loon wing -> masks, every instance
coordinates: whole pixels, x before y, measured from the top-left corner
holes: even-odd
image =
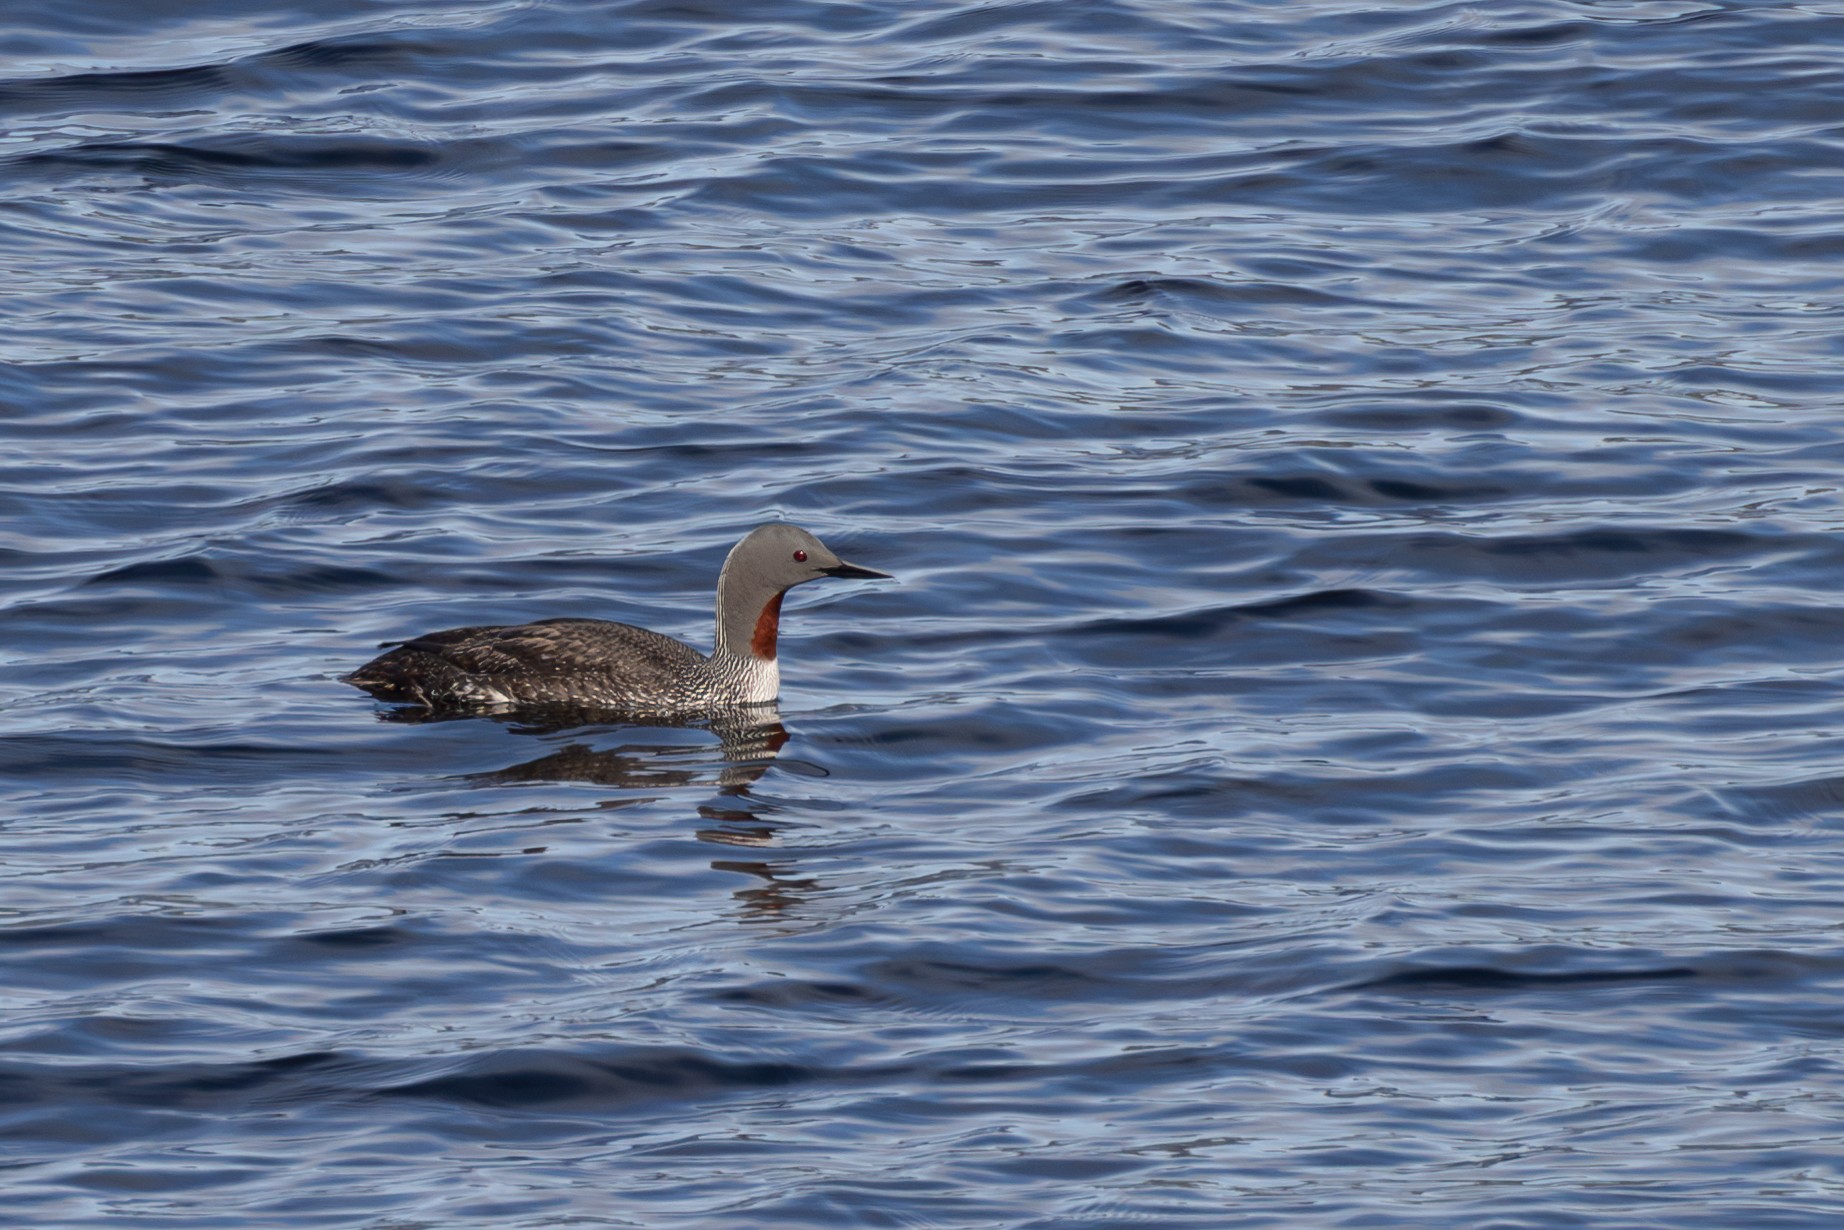
[[[536,700],[568,696],[593,680],[598,693],[643,695],[667,688],[706,659],[699,651],[670,637],[631,625],[590,619],[560,618],[513,626],[473,626],[436,631],[400,643],[343,679],[381,699],[427,704],[464,702],[495,696],[507,700]]]

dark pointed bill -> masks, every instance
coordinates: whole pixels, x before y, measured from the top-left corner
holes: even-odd
[[[833,577],[852,579],[894,579],[892,575],[842,561],[836,565],[819,570]]]

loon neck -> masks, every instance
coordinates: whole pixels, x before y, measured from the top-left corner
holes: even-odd
[[[725,703],[772,703],[779,693],[779,667],[776,659],[779,619],[784,592],[761,586],[727,586],[720,580],[714,652],[708,668],[710,685]]]
[[[715,656],[737,658],[767,664],[774,663],[777,656],[780,613],[785,592],[734,577],[727,566],[719,581],[716,605]]]
[[[757,617],[749,644],[752,655],[759,659],[774,661],[777,655],[778,628],[782,602],[785,595],[784,591],[775,593],[762,607]]]

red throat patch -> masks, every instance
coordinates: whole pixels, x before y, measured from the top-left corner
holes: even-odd
[[[764,606],[758,617],[750,645],[752,653],[757,657],[771,661],[776,658],[779,617],[784,594],[778,592]]]

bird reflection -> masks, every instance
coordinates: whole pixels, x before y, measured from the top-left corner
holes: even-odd
[[[418,724],[484,717],[499,722],[517,735],[551,736],[574,730],[588,735],[599,730],[706,731],[718,738],[723,764],[713,772],[710,762],[711,746],[705,742],[646,742],[601,749],[588,742],[571,742],[548,754],[503,768],[468,775],[470,780],[483,784],[510,784],[549,781],[576,781],[640,790],[714,785],[727,792],[742,793],[766,771],[790,737],[774,705],[757,705],[695,718],[678,718],[570,705],[545,705],[478,710],[406,708],[383,711],[380,718],[392,722]],[[809,772],[825,773],[816,766],[806,766]]]
[[[569,706],[526,707],[488,712],[415,709],[388,711],[379,716],[392,722],[422,723],[483,716],[504,724],[512,733],[536,736],[581,735],[545,754],[501,768],[468,775],[467,780],[485,786],[548,782],[582,782],[642,792],[713,786],[727,797],[728,806],[701,805],[697,815],[709,823],[695,832],[701,841],[740,849],[772,850],[781,827],[746,806],[751,785],[762,777],[791,737],[772,704],[684,720]],[[797,862],[793,857],[713,860],[714,870],[752,875],[762,882],[734,893],[744,921],[772,921],[787,918],[801,902],[822,889],[818,881],[796,874]],[[714,762],[709,741],[672,740],[666,733],[675,730],[707,732],[717,737],[721,763]],[[595,745],[591,738],[609,731],[656,736],[608,747]],[[824,777],[823,767],[792,760],[782,767],[797,773]],[[610,807],[640,800],[608,801]]]
[[[552,735],[563,731],[613,727],[662,733],[674,729],[707,731],[718,738],[723,764],[714,767],[708,742],[654,741],[627,743],[606,749],[587,742],[571,742],[548,754],[501,769],[471,775],[471,779],[484,785],[547,781],[576,781],[642,791],[708,785],[739,796],[764,773],[791,737],[772,706],[692,721],[626,718],[616,713],[567,709],[521,710],[499,716],[515,734]]]

